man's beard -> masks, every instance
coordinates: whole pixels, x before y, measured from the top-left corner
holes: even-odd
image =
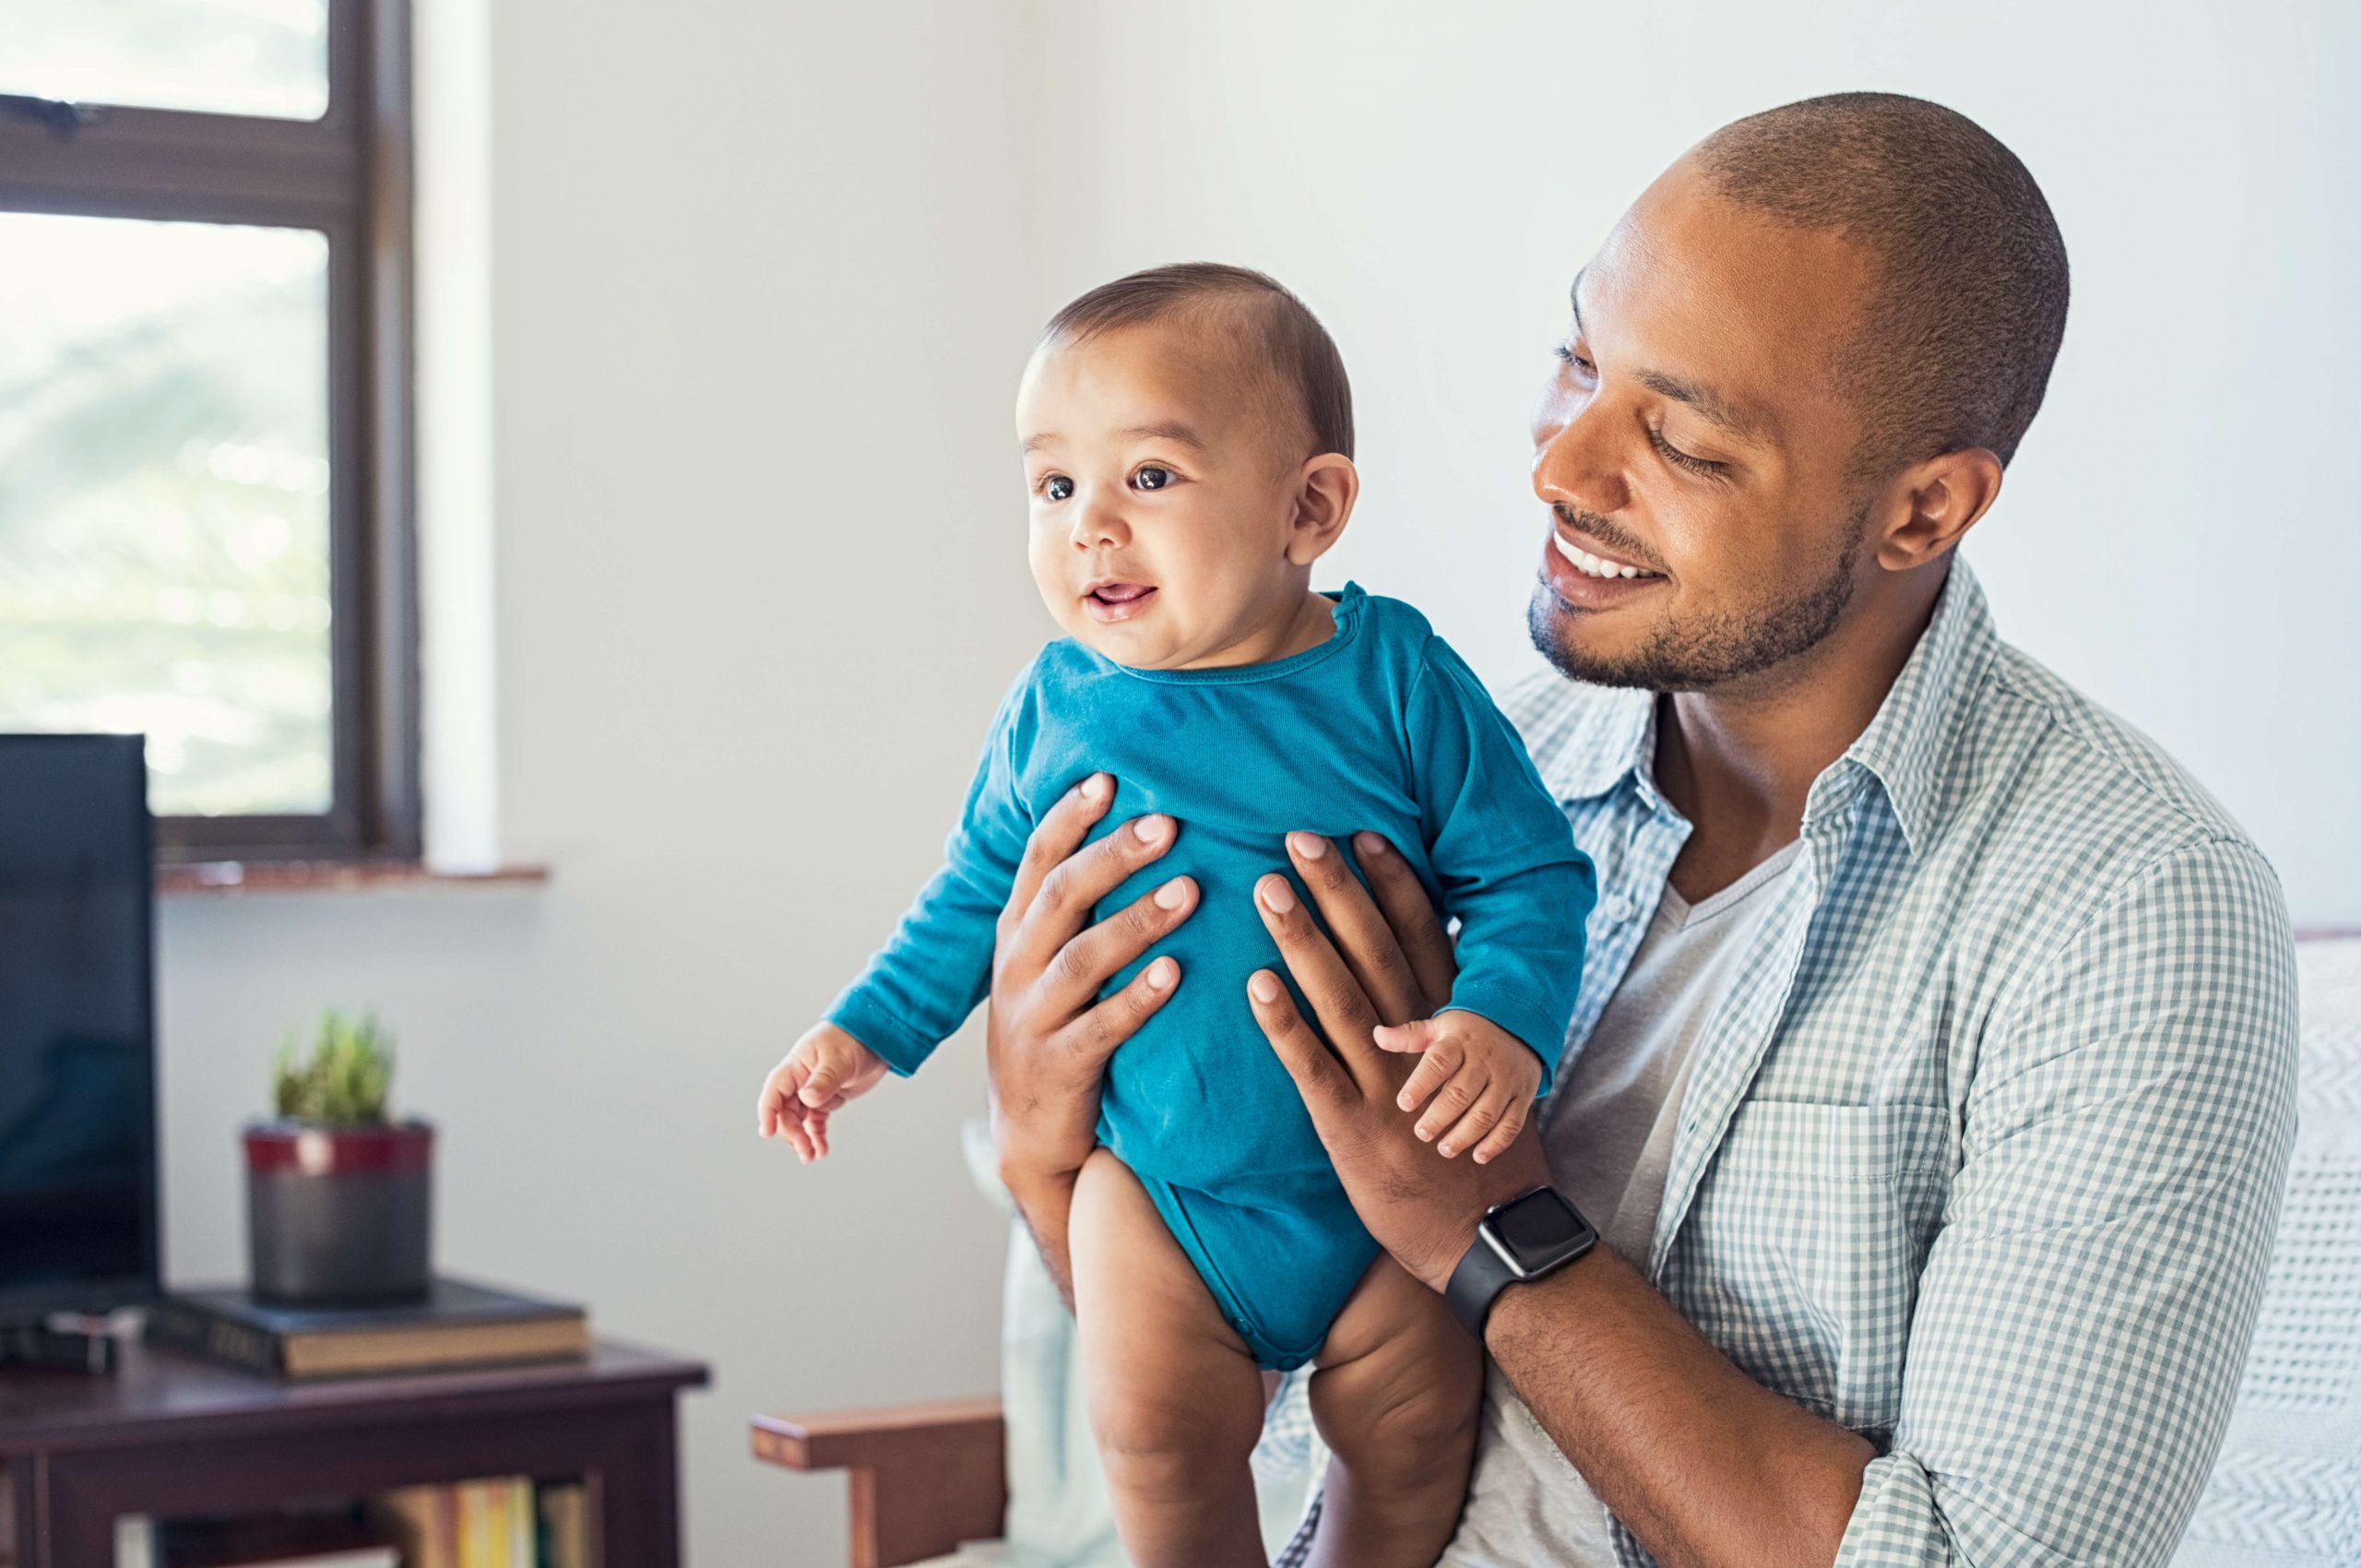
[[[1814,647],[1834,629],[1854,593],[1854,574],[1869,508],[1864,504],[1821,570],[1803,590],[1740,609],[1689,618],[1670,614],[1638,650],[1621,657],[1591,656],[1563,644],[1551,636],[1552,607],[1560,602],[1546,579],[1537,587],[1527,614],[1534,647],[1563,675],[1577,682],[1664,693],[1704,691],[1771,671]],[[1621,531],[1584,513],[1568,518],[1586,532],[1609,542]]]

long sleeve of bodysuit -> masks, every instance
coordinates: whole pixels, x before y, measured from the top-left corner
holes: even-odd
[[[998,916],[1006,903],[1031,827],[1014,787],[1014,752],[1029,686],[1029,672],[1003,698],[955,828],[946,842],[944,863],[921,890],[890,938],[828,1009],[825,1016],[882,1058],[897,1074],[908,1075],[961,1025],[988,992]]]
[[[1460,922],[1456,951],[1459,970],[1447,1008],[1474,1011],[1520,1039],[1543,1059],[1545,1094],[1553,1080],[1578,992],[1587,919],[1597,895],[1591,860],[1575,847],[1568,820],[1543,783],[1512,726],[1457,654],[1439,638],[1429,638],[1404,717],[1430,859],[1446,911]]]

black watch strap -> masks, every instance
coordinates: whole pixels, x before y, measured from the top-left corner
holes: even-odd
[[[1511,1285],[1547,1277],[1588,1252],[1598,1241],[1596,1230],[1560,1194],[1544,1185],[1491,1208],[1479,1222],[1477,1236],[1448,1280],[1443,1296],[1454,1315],[1481,1344],[1489,1313],[1499,1294]]]

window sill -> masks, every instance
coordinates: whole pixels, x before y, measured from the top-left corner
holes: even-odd
[[[540,886],[551,879],[548,865],[512,865],[483,873],[445,873],[414,861],[231,861],[159,862],[155,869],[155,889],[160,896],[213,896],[277,893],[362,893]]]

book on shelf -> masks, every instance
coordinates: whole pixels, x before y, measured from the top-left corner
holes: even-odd
[[[587,1355],[590,1345],[587,1316],[582,1307],[445,1277],[434,1280],[428,1297],[418,1302],[361,1307],[284,1307],[261,1301],[241,1288],[213,1288],[172,1292],[149,1308],[145,1334],[149,1342],[191,1352],[256,1372],[291,1380],[439,1370]]]
[[[539,1483],[524,1478],[504,1478],[398,1489],[376,1499],[383,1515],[392,1519],[402,1548],[401,1568],[588,1568],[587,1491],[580,1482]]]

